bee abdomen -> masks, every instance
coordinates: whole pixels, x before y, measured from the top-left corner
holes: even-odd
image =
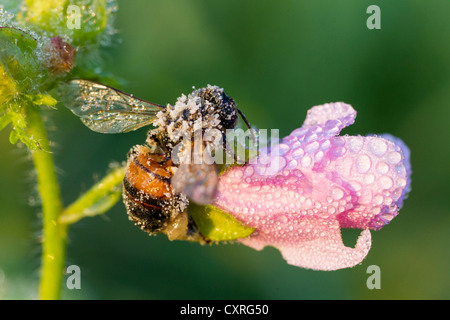
[[[145,231],[151,234],[156,234],[165,229],[171,218],[171,213],[165,208],[169,208],[174,196],[172,190],[170,179],[172,175],[171,168],[172,162],[159,155],[151,154],[151,150],[145,146],[137,146],[129,153],[126,174],[123,183],[123,197],[128,213],[130,220]]]

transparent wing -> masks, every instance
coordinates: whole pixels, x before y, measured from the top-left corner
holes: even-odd
[[[219,177],[217,167],[209,152],[205,142],[199,143],[194,142],[199,139],[194,139],[191,141],[185,141],[184,151],[181,155],[181,160],[178,168],[171,180],[172,186],[177,193],[183,193],[193,201],[198,204],[203,205],[211,204],[216,194]],[[201,131],[197,133],[201,135]]]
[[[135,130],[152,123],[155,119],[158,112],[165,107],[145,101],[134,97],[121,91],[108,86],[85,80],[73,80],[60,86],[59,90],[65,106],[81,119],[84,124],[92,130],[101,133],[121,133]]]

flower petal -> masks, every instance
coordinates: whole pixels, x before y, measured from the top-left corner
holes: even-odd
[[[331,123],[336,123],[341,129],[350,125],[353,124],[356,117],[356,112],[353,107],[349,105],[342,102],[336,102],[322,105],[314,106],[308,111],[307,116],[304,122],[303,127],[310,127],[316,125],[325,125],[329,122],[328,126],[331,126]]]
[[[309,112],[303,126],[295,130],[267,153],[261,152],[261,156],[247,165],[234,167],[222,174],[214,204],[223,211],[231,213],[245,225],[257,229],[251,236],[239,241],[258,250],[267,245],[277,247],[289,263],[308,268],[328,270],[354,266],[363,260],[370,248],[370,229],[378,230],[388,223],[397,215],[410,186],[409,150],[402,141],[389,135],[364,137],[360,136],[335,136],[345,127],[353,123],[357,112],[352,107],[342,102],[313,107]],[[343,244],[340,233],[340,227],[364,229],[355,248],[348,248]]]
[[[306,221],[294,226],[290,225],[285,228],[281,227],[282,230],[292,230],[288,233],[281,235],[279,231],[273,230],[261,232],[240,240],[240,242],[259,251],[267,245],[273,246],[280,250],[283,257],[289,264],[310,269],[326,271],[352,267],[360,263],[367,255],[371,247],[371,235],[369,230],[363,230],[358,239],[355,248],[346,247],[343,243],[338,223],[335,221],[319,220],[321,221]]]

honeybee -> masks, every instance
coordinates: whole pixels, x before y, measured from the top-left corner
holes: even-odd
[[[251,131],[250,124],[231,98],[219,87],[209,85],[205,88],[195,90],[187,96],[182,95],[175,104],[166,106],[149,102],[132,96],[114,88],[86,80],[74,80],[67,83],[62,87],[61,94],[67,107],[91,130],[102,133],[120,133],[132,131],[148,125],[154,125],[147,134],[146,145],[136,145],[128,153],[125,177],[123,183],[123,198],[130,220],[149,234],[165,233],[171,240],[180,239],[203,242],[207,241],[198,231],[194,222],[187,212],[189,200],[202,205],[211,203],[217,190],[218,178],[218,170],[216,164],[212,161],[210,152],[219,146],[227,152],[226,131],[235,128],[240,116]],[[201,139],[206,131],[213,129],[219,134],[212,139]],[[200,144],[195,143],[200,136]]]

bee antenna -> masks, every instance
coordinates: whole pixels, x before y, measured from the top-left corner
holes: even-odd
[[[240,109],[236,108],[239,114],[249,129],[251,133],[253,140],[254,141],[256,141],[256,137],[255,136],[254,131],[250,124],[243,113]]]

